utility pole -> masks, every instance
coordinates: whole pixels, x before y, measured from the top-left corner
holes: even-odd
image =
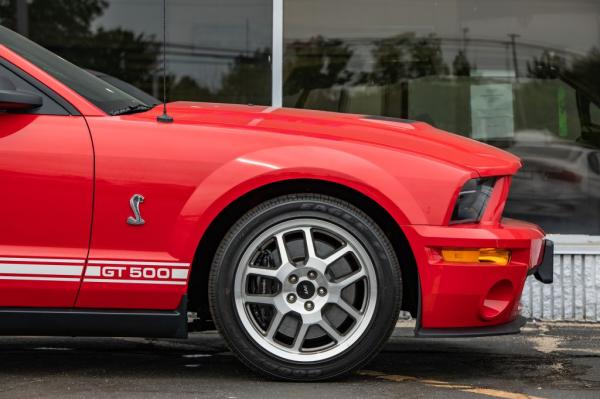
[[[512,55],[514,71],[516,80],[518,81],[519,77],[518,61],[517,57],[516,46],[516,38],[520,37],[520,35],[512,33],[507,35],[511,38]]]
[[[469,42],[468,33],[469,33],[469,29],[468,27],[464,27],[463,29],[462,27],[462,41],[463,53],[465,54],[465,58],[467,54],[467,50]]]
[[[249,19],[247,18],[246,17],[245,26],[245,46],[246,56],[249,57],[250,57],[250,41],[249,37],[250,33]]]

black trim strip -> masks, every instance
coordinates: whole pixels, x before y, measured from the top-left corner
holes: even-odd
[[[51,336],[82,336],[105,337],[137,337],[160,338],[187,338],[187,297],[184,296],[177,310],[170,311],[134,310],[105,310],[18,308],[0,309],[0,335]]]
[[[528,275],[534,275],[536,279],[544,284],[552,284],[553,281],[554,244],[551,240],[545,239],[544,242],[544,251],[542,260],[540,264],[529,270]]]
[[[520,333],[520,329],[526,324],[526,318],[519,316],[514,321],[504,324],[484,327],[462,328],[451,328],[415,329],[415,336],[419,338],[458,338],[479,337],[503,335],[517,334]]]
[[[407,123],[414,123],[419,121],[408,119],[393,117],[374,115],[364,115],[363,118],[365,119],[376,120],[392,122]]]
[[[71,115],[76,116],[81,116],[81,113],[70,103],[57,93],[35,78],[28,74],[24,71],[13,64],[9,62],[2,58],[0,58],[0,64],[33,86],[61,106],[65,111]]]

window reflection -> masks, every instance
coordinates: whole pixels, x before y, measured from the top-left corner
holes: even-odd
[[[515,176],[506,214],[538,223],[549,232],[600,234],[600,128],[599,121],[600,87],[600,54],[598,39],[600,4],[586,0],[552,2],[552,6],[532,1],[491,1],[459,0],[443,2],[427,1],[350,0],[336,8],[331,5],[335,1],[289,0],[285,6],[284,102],[286,106],[399,117],[424,121],[443,129],[495,145],[514,153],[524,160],[524,168]]]
[[[271,42],[272,0],[253,0],[245,2],[234,0],[196,0],[169,0],[167,4],[168,42],[167,46],[169,99],[176,99],[262,104],[271,104]],[[27,36],[31,39],[79,66],[120,79],[156,97],[160,97],[162,65],[162,0],[84,0],[62,1],[32,0],[0,0],[0,23]]]

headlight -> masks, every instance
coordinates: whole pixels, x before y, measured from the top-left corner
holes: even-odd
[[[469,223],[478,222],[481,218],[486,208],[489,199],[493,190],[497,178],[482,178],[468,180],[461,190],[454,208],[450,224],[465,223]]]

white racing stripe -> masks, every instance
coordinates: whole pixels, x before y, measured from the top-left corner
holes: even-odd
[[[188,283],[185,281],[159,280],[141,280],[109,279],[104,279],[86,278],[82,281],[86,282],[101,283],[114,283],[137,284],[141,284],[162,285],[185,285]]]
[[[86,261],[82,259],[67,259],[45,258],[29,258],[7,257],[0,257],[0,262],[13,262],[46,263],[64,263],[82,264]]]
[[[174,279],[187,279],[188,275],[188,269],[172,269],[171,273],[171,277]]]
[[[8,280],[31,281],[50,281],[71,282],[75,282],[79,283],[81,278],[69,278],[49,277],[45,276],[43,277],[21,276],[0,276],[0,280]]]
[[[176,267],[189,267],[191,263],[175,262],[157,262],[135,261],[126,261],[104,260],[89,260],[87,263],[97,265],[95,264],[106,265],[127,265],[150,266]]]
[[[99,277],[101,274],[101,267],[97,266],[88,266],[86,269],[85,276],[95,277]]]
[[[70,266],[54,265],[32,264],[4,264],[0,263],[0,274],[38,275],[49,275],[72,276],[81,276],[83,266]]]
[[[139,261],[103,260],[94,259],[89,261],[85,273],[84,282],[122,283],[131,284],[170,285],[185,285],[189,274],[190,263],[180,262]],[[85,259],[34,258],[0,257],[0,280],[6,280],[17,281],[80,282],[84,269]],[[147,278],[133,279],[127,274],[115,273],[115,269],[127,270],[139,265],[142,269],[152,268],[158,270],[165,267],[170,268],[170,273],[165,274],[166,279],[153,279]],[[104,267],[110,268],[113,274],[107,278],[100,278]],[[120,279],[118,276],[126,277]]]

